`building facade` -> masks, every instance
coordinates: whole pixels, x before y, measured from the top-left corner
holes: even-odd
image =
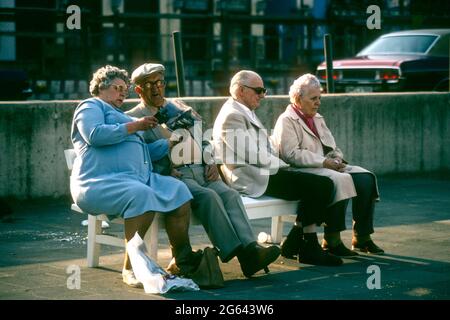
[[[241,69],[252,69],[263,75],[270,94],[287,94],[289,86],[293,79],[305,72],[314,72],[316,65],[324,59],[323,46],[323,35],[330,32],[333,37],[334,58],[338,58],[353,55],[378,36],[391,31],[416,28],[449,27],[450,1],[437,0],[432,3],[417,0],[225,0],[43,0],[0,0],[0,70],[16,69],[25,71],[31,81],[35,99],[80,99],[88,96],[88,83],[93,71],[105,64],[117,65],[130,71],[144,62],[151,61],[163,63],[167,67],[168,95],[173,96],[177,94],[172,35],[174,31],[181,31],[187,95],[194,96],[228,95],[227,85],[232,74]],[[369,15],[366,7],[376,4],[381,10],[381,30],[369,30],[365,24]],[[70,28],[70,22],[78,17],[79,28]],[[79,7],[79,16],[68,8]]]

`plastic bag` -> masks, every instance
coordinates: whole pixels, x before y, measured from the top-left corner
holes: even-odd
[[[191,279],[181,278],[177,276],[171,275],[163,269],[147,255],[147,250],[144,242],[137,232],[134,237],[127,243],[127,252],[131,262],[132,267],[136,277],[143,285],[146,293],[159,294],[164,294],[171,290],[190,291],[197,291],[201,289]]]

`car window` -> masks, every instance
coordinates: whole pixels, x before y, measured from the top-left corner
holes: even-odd
[[[364,55],[377,54],[390,54],[394,53],[403,54],[408,54],[412,53],[417,54],[422,54],[426,52],[433,43],[437,37],[432,35],[408,35],[406,36],[394,36],[382,38],[377,39],[377,40],[359,53],[358,52],[358,56]]]
[[[442,35],[436,43],[431,49],[429,53],[431,55],[436,56],[440,56],[449,57],[449,49],[450,51],[449,45],[450,39],[450,35]]]

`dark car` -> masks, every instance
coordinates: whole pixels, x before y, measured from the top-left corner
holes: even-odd
[[[28,98],[33,94],[32,90],[30,86],[30,82],[27,75],[25,71],[19,70],[0,70],[0,100],[24,100]]]
[[[335,84],[335,92],[374,92],[405,91],[449,91],[449,51],[450,29],[430,29],[428,30],[413,30],[389,33],[381,36],[352,58],[333,61],[333,76]],[[323,61],[317,68],[317,76],[326,90],[326,65]]]

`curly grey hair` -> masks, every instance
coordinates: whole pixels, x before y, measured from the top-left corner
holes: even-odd
[[[128,86],[130,82],[127,71],[111,65],[107,65],[100,68],[94,73],[91,82],[90,80],[90,85],[89,90],[92,96],[98,96],[100,90],[108,88],[111,84],[114,79],[118,78],[124,80]]]
[[[321,87],[320,83],[317,77],[309,73],[303,75],[296,79],[290,87],[289,93],[290,101],[291,103],[295,103],[297,99],[305,94],[306,89],[313,88],[318,88],[320,89]]]
[[[239,87],[239,85],[246,84],[248,84],[249,80],[255,77],[260,78],[261,78],[260,75],[253,71],[247,70],[241,70],[234,75],[231,80],[230,83],[229,91],[232,97],[236,99],[237,98],[237,94],[236,94]]]

